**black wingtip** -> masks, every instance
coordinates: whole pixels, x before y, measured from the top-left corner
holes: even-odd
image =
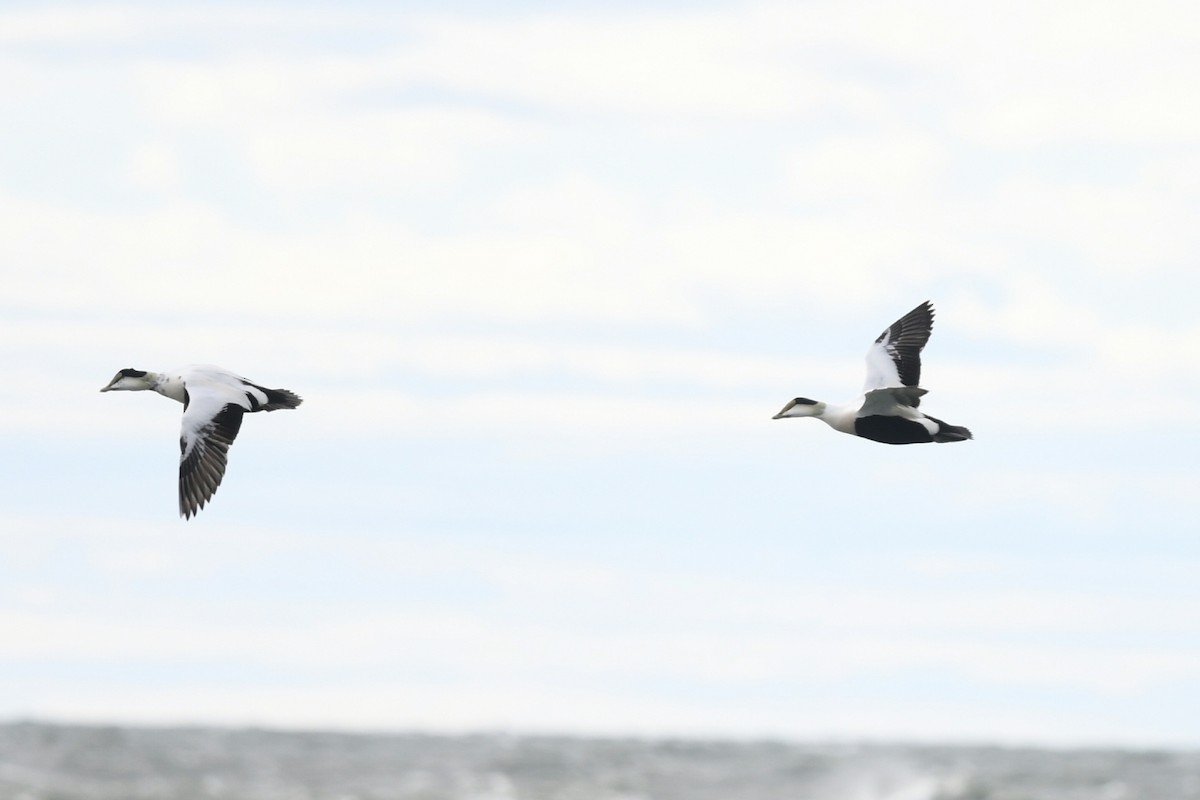
[[[881,333],[876,339],[876,343],[887,341],[888,354],[893,358],[902,384],[906,386],[917,386],[920,380],[920,354],[931,335],[933,324],[934,311],[931,301],[926,300],[896,321]]]

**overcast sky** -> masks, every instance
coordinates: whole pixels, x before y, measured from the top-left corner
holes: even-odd
[[[1200,14],[1193,4],[1077,2],[262,3],[9,3],[0,8],[0,438],[0,718],[594,733],[1200,745],[1200,545],[1195,397],[1200,391],[1200,90]],[[299,411],[247,417],[215,501],[188,523],[176,517],[179,405],[152,394],[99,394],[118,368],[160,369],[209,362],[306,398]],[[861,389],[865,348],[887,324],[928,298],[938,309],[922,372],[928,412],[976,432],[972,443],[894,448],[837,434],[815,420],[770,420],[795,395],[847,402]]]

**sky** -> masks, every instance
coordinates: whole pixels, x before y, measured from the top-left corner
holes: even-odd
[[[1042,2],[515,2],[3,3],[0,14],[0,328],[0,719],[400,730],[1200,747],[1200,539],[1195,398],[1200,390],[1200,226],[1200,10],[1190,3]],[[153,394],[98,393],[119,368],[160,369],[209,362],[306,398],[298,411],[247,416],[216,498],[190,522],[176,517],[179,405]],[[861,390],[865,349],[886,325],[928,298],[938,314],[924,357],[925,410],[976,433],[968,444],[891,447],[838,434],[815,420],[771,420],[790,397],[848,401]]]

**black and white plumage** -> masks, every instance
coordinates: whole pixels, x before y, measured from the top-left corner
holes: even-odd
[[[835,405],[799,397],[789,401],[773,419],[793,417],[817,417],[838,431],[889,444],[965,441],[974,437],[967,428],[949,424],[918,411],[921,398],[928,391],[919,387],[921,368],[920,355],[931,334],[934,310],[930,302],[926,301],[898,320],[881,333],[867,352],[867,376],[863,396],[846,405]]]
[[[180,442],[179,502],[180,514],[186,518],[193,516],[210,500],[222,481],[227,463],[227,453],[238,433],[245,413],[297,408],[303,400],[291,391],[280,389],[267,389],[219,367],[208,365],[191,365],[161,373],[123,368],[101,391],[126,390],[130,391],[151,390],[184,404]]]

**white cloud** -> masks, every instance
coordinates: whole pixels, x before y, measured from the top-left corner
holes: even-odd
[[[462,730],[492,728],[616,733],[1019,738],[1027,741],[1158,740],[1186,734],[1142,719],[1134,732],[1127,710],[1187,680],[1200,666],[1200,651],[1178,645],[1178,635],[1194,628],[1192,605],[1171,593],[978,587],[966,592],[938,586],[941,573],[887,588],[849,583],[615,564],[513,547],[511,543],[343,532],[338,535],[247,527],[210,529],[201,537],[179,537],[177,526],[8,516],[0,527],[19,602],[0,614],[0,654],[11,663],[74,663],[79,670],[119,663],[126,674],[167,667],[177,676],[158,688],[91,681],[62,683],[50,671],[29,679],[1,712],[83,719]],[[190,586],[206,592],[232,574],[250,574],[257,563],[300,565],[308,559],[355,573],[358,591],[245,596],[187,598]],[[967,701],[975,711],[966,718],[955,700],[910,707],[902,692],[859,706],[851,700],[862,685],[903,684],[911,674],[931,675],[986,692],[1016,692],[1023,700]],[[63,549],[109,592],[40,577],[37,563],[52,563]],[[1048,690],[1090,698],[1085,708],[1055,712],[1053,727],[1031,723],[1044,712],[1026,698]],[[486,593],[485,603],[442,591],[432,598],[370,587],[465,584]],[[1193,565],[1138,561],[1108,568],[1163,572],[1183,586]],[[655,688],[664,681],[705,695],[664,695]],[[139,604],[143,586],[177,588]],[[244,672],[239,682],[216,677],[231,668]],[[1019,560],[984,567],[1020,571]],[[754,687],[773,686],[769,703]]]
[[[5,9],[0,15],[0,41],[18,45],[61,43],[78,44],[86,42],[109,41],[134,38],[147,32],[149,20],[144,12],[132,8],[110,7],[86,7],[77,5],[40,8]]]
[[[413,183],[429,187],[461,181],[466,167],[462,154],[473,149],[497,147],[519,137],[530,139],[536,134],[528,125],[522,130],[494,115],[477,111],[427,110],[384,113],[340,113],[336,119],[315,120],[306,116],[284,116],[256,127],[247,139],[248,159],[262,179],[281,192],[322,192],[348,188],[402,186],[407,193]]]
[[[369,61],[361,64],[340,60],[277,57],[236,58],[215,65],[203,63],[139,62],[132,72],[147,114],[154,124],[177,129],[200,129],[216,140],[226,142],[257,178],[285,198],[300,192],[315,195],[367,189],[388,194],[426,194],[463,180],[469,155],[518,143],[528,146],[546,135],[538,126],[479,108],[451,107],[407,107],[403,104],[371,103],[355,97],[386,67]],[[234,172],[239,163],[223,165]]]
[[[271,233],[243,226],[207,206],[177,202],[163,208],[139,212],[88,212],[0,197],[0,210],[12,223],[0,237],[14,267],[9,278],[9,301],[31,307],[66,311],[92,306],[99,296],[112,311],[170,314],[206,312],[313,318],[403,319],[412,322],[450,316],[461,319],[576,319],[686,321],[695,317],[693,304],[652,275],[643,276],[603,242],[574,239],[553,231],[516,235],[501,231],[459,237],[420,235],[400,221],[364,213],[301,233]]]
[[[807,611],[800,596],[800,619],[775,619],[768,625],[756,611],[779,617],[778,608],[740,609],[737,622],[753,621],[750,629],[697,630],[696,622],[642,607],[641,620],[627,630],[592,630],[539,620],[502,597],[493,604],[506,608],[507,623],[483,614],[432,607],[341,614],[343,619],[253,619],[240,622],[209,611],[203,618],[182,618],[166,609],[124,620],[79,609],[12,611],[0,615],[3,654],[7,660],[74,660],[92,663],[230,663],[288,670],[301,677],[333,671],[350,677],[362,670],[436,671],[464,682],[529,679],[555,673],[567,681],[625,678],[661,679],[729,688],[767,682],[829,685],[918,670],[1001,686],[1082,689],[1102,695],[1136,694],[1188,678],[1200,665],[1200,651],[1174,646],[1059,644],[1021,640],[1045,632],[1117,632],[1181,630],[1155,620],[1156,603],[1130,609],[1121,602],[1069,595],[1000,593],[971,602],[955,597],[948,621],[945,597],[858,595],[835,591]],[[676,589],[695,595],[705,581],[656,587],[655,595],[668,599]],[[752,588],[738,586],[744,597]]]
[[[695,10],[684,13],[649,11],[586,15],[583,19],[560,14],[505,21],[474,22],[456,18],[426,18],[418,27],[421,44],[397,60],[398,72],[461,89],[482,90],[505,97],[592,113],[601,112],[738,116],[778,116],[842,101],[849,95],[858,103],[870,92],[865,86],[854,87],[860,96],[815,70],[785,69],[779,49],[786,39],[782,31],[771,27],[770,17],[753,13]]]
[[[177,152],[171,145],[161,142],[154,142],[139,147],[134,151],[130,165],[131,176],[134,183],[149,190],[166,192],[177,191],[182,183],[182,169]]]
[[[864,201],[868,203],[930,202],[935,184],[943,177],[948,153],[933,137],[908,130],[885,130],[871,135],[838,135],[794,152],[788,159],[786,167],[795,192],[807,202],[835,206],[848,200]]]
[[[1094,276],[1097,271],[1130,276],[1176,271],[1196,248],[1198,237],[1188,223],[1196,207],[1195,200],[1147,186],[1141,179],[1116,183],[1056,181],[1041,177],[1007,182],[998,187],[984,207],[989,211],[984,218],[1004,225],[1035,243],[1073,251],[1083,261],[1084,269]]]
[[[1175,639],[1195,625],[1192,608],[1173,594],[1001,588],[949,589],[928,580],[884,588],[704,572],[621,567],[491,544],[412,537],[386,539],[349,532],[336,537],[244,527],[209,530],[203,538],[179,540],[172,524],[136,525],[56,519],[7,518],[9,562],[35,576],[35,565],[67,547],[101,580],[128,587],[97,599],[72,586],[22,580],[24,596],[43,599],[0,614],[0,648],[9,659],[75,658],[90,661],[172,662],[214,660],[292,668],[300,674],[371,667],[410,669],[431,665],[448,674],[525,676],[538,674],[655,676],[725,685],[771,681],[824,682],[917,669],[954,674],[998,685],[1073,686],[1104,694],[1138,692],[1185,677],[1200,666],[1200,650],[1140,643]],[[259,599],[256,613],[247,615],[237,602],[181,605],[181,597],[167,595],[155,606],[129,610],[124,597],[144,581],[185,586],[261,562],[296,563],[299,555],[353,570],[364,586],[466,577],[490,597],[486,604],[394,598],[388,607],[378,607],[376,593],[342,599],[315,594],[299,607],[293,598]],[[1178,572],[1175,565],[1137,562],[1136,571]],[[571,597],[571,612],[564,615],[555,599]],[[116,617],[109,606],[126,609]]]
[[[192,200],[137,214],[96,213],[9,197],[2,211],[16,223],[5,246],[54,292],[17,295],[17,301],[82,305],[106,285],[161,308],[188,300],[285,314],[340,313],[423,316],[451,309],[464,316],[696,321],[706,317],[703,299],[711,292],[762,302],[775,297],[813,308],[808,288],[829,304],[877,302],[909,285],[914,291],[961,274],[997,278],[1022,260],[1021,248],[989,244],[1014,232],[1032,242],[1066,242],[1083,258],[1078,273],[1100,268],[1128,276],[1182,264],[1193,247],[1187,204],[1162,191],[1162,182],[1076,186],[1018,177],[975,198],[936,180],[968,153],[926,121],[899,114],[867,132],[820,136],[812,147],[793,146],[780,155],[780,176],[789,169],[805,197],[859,201],[814,215],[727,206],[715,195],[655,208],[633,190],[598,178],[594,166],[533,186],[506,177],[479,196],[478,214],[494,222],[484,229],[461,226],[444,237],[431,237],[400,218],[349,206],[338,208],[335,221],[273,236],[252,228],[231,212]],[[295,48],[272,48],[257,57],[220,53],[208,63],[136,61],[114,69],[134,75],[152,119],[161,125],[195,125],[232,143],[243,167],[281,196],[369,197],[402,191],[415,198],[437,186],[472,180],[481,155],[501,162],[510,149],[562,134],[552,121],[533,125],[504,110],[371,104],[371,93],[443,78],[469,93],[510,92],[607,109],[593,92],[631,108],[674,108],[661,97],[688,86],[711,88],[705,69],[720,70],[738,91],[715,89],[701,100],[681,96],[680,105],[733,115],[754,101],[753,91],[792,94],[797,62],[781,55],[793,32],[806,42],[832,41],[910,59],[921,48],[886,49],[878,36],[906,24],[940,42],[920,68],[937,69],[966,47],[938,34],[973,21],[935,3],[909,15],[861,4],[847,10],[762,5],[733,12],[615,12],[581,21],[564,15],[465,22],[453,17],[386,18],[408,33],[404,47],[365,54],[314,55]],[[133,146],[133,182],[177,186],[201,166],[161,139]],[[230,20],[149,11],[143,23],[157,30],[187,27],[200,36],[219,23],[253,27],[262,15],[225,11]],[[1036,42],[1040,58],[1053,56],[1065,35],[1085,53],[1111,46],[1110,38],[1086,27]],[[378,24],[353,13],[290,16],[286,28]],[[615,63],[653,79],[639,90],[610,69]],[[998,19],[1000,38],[1037,36]],[[204,269],[213,279],[187,287],[185,271]],[[516,64],[492,58],[500,46],[523,54]],[[53,26],[35,15],[22,23],[48,32]],[[61,271],[64,264],[86,264],[89,270]],[[101,40],[110,24],[91,22]]]

